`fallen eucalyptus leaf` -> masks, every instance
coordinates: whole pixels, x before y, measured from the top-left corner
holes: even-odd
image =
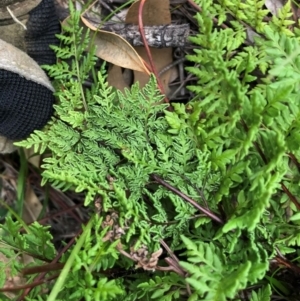
[[[142,72],[148,74],[150,74],[142,59],[138,54],[134,48],[123,38],[116,34],[98,29],[94,26],[85,18],[82,15],[81,18],[82,22],[89,28],[95,32],[94,36],[92,33],[92,40],[96,47],[96,55],[100,58],[115,65],[126,68]]]

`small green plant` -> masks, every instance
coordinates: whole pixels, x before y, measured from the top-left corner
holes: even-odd
[[[18,146],[33,147],[42,154],[48,148],[53,156],[43,159],[43,183],[48,182],[60,189],[73,189],[78,192],[85,192],[85,206],[98,207],[75,244],[61,259],[64,266],[55,284],[48,284],[49,295],[39,295],[39,287],[31,291],[28,300],[144,300],[216,300],[271,300],[273,293],[280,294],[286,298],[297,293],[284,287],[269,263],[276,258],[288,262],[284,255],[298,261],[300,239],[298,233],[299,215],[298,211],[300,142],[299,109],[299,40],[297,31],[290,30],[290,1],[268,24],[263,20],[267,13],[263,8],[264,1],[199,1],[202,11],[196,15],[200,33],[190,39],[195,45],[194,53],[186,57],[196,65],[186,69],[197,77],[197,83],[188,87],[196,96],[187,104],[173,104],[171,109],[163,103],[154,76],[142,90],[137,83],[123,94],[107,85],[105,66],[99,71],[95,70],[95,58],[92,47],[86,55],[85,50],[89,42],[89,33],[84,34],[79,25],[80,14],[71,7],[71,17],[60,38],[63,46],[55,48],[60,63],[46,68],[54,80],[58,102],[55,106],[55,115],[44,131],[37,131]],[[29,247],[8,242],[13,249],[4,255],[14,259],[16,247],[20,252],[29,252],[33,237],[19,234],[9,226],[13,223],[9,217],[2,229],[26,242]],[[256,38],[250,44],[245,27],[255,32]],[[54,260],[53,247],[48,244],[47,259]],[[41,234],[35,232],[39,240],[47,234],[47,229],[41,228]],[[84,84],[91,74],[94,82],[91,88]]]

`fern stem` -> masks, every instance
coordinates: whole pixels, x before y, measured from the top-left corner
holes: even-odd
[[[164,240],[160,239],[160,243],[166,250],[170,256],[170,257],[165,258],[165,262],[169,264],[169,266],[166,270],[168,269],[174,271],[180,275],[184,277],[185,275],[185,271],[180,267],[179,260],[177,257]],[[157,267],[158,270],[163,270],[163,267]]]
[[[204,213],[213,220],[221,224],[224,224],[224,221],[214,213],[209,210],[204,208],[195,201],[187,196],[187,195],[178,190],[174,187],[166,182],[162,179],[156,175],[153,174],[152,177],[158,183],[182,198],[188,202],[200,211]]]
[[[84,93],[83,88],[82,80],[81,79],[80,74],[79,61],[80,57],[79,59],[77,52],[77,47],[74,47],[75,54],[75,58],[76,70],[78,81],[80,85],[80,90],[82,98],[83,105],[86,111],[88,111],[88,109]],[[73,39],[76,40],[76,36],[74,32],[73,33]]]

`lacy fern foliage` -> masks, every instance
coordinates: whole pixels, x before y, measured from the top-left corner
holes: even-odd
[[[77,25],[67,27],[66,33],[71,38],[61,38],[66,47],[56,52],[59,59],[73,59],[68,67],[63,63],[47,67],[50,75],[54,77],[58,102],[55,106],[56,113],[46,131],[37,131],[26,141],[18,144],[27,147],[33,147],[42,154],[47,147],[52,152],[52,156],[44,159],[43,181],[49,181],[61,189],[74,188],[77,192],[86,191],[85,205],[89,205],[96,197],[101,197],[104,212],[117,209],[121,226],[128,225],[126,236],[127,241],[134,235],[139,235],[138,243],[150,244],[164,237],[173,237],[178,240],[180,231],[190,225],[190,216],[196,213],[196,209],[176,195],[153,183],[152,175],[156,175],[166,180],[169,184],[179,188],[183,192],[202,202],[199,192],[206,183],[203,193],[208,196],[210,191],[214,191],[218,185],[218,172],[212,173],[208,161],[208,154],[204,151],[199,151],[197,142],[182,118],[181,128],[174,131],[169,126],[175,115],[169,114],[167,120],[163,114],[168,114],[167,105],[162,103],[163,97],[158,90],[153,75],[148,84],[141,90],[137,83],[123,94],[109,87],[106,80],[106,72],[103,65],[95,79],[95,84],[89,89],[82,84],[88,79],[88,74],[96,74],[94,67],[96,59],[92,54],[92,49],[86,57],[84,51],[85,47],[76,47],[80,40],[80,45],[89,45],[89,36],[82,37],[82,32]],[[176,105],[175,109],[177,114],[187,117],[184,105]],[[73,12],[73,23],[78,25],[78,12]],[[174,224],[167,225],[167,221],[174,221]],[[162,204],[162,200],[167,204],[165,209]],[[141,215],[145,221],[141,223]],[[173,207],[177,210],[168,210]]]
[[[172,104],[172,109],[162,103],[163,97],[157,89],[154,76],[142,90],[137,83],[123,94],[107,85],[105,64],[98,71],[92,46],[86,54],[85,49],[90,43],[89,32],[83,33],[79,25],[80,14],[71,7],[71,17],[63,35],[59,35],[63,45],[55,49],[60,62],[46,68],[55,81],[57,101],[54,116],[44,131],[37,131],[19,145],[33,148],[42,154],[48,148],[52,154],[43,160],[43,183],[50,182],[58,188],[86,192],[85,205],[98,204],[98,215],[93,224],[95,236],[87,235],[85,243],[73,263],[72,278],[66,278],[66,285],[71,291],[82,278],[82,288],[71,297],[89,299],[101,296],[105,300],[137,300],[244,300],[245,293],[253,301],[271,299],[270,285],[280,285],[275,272],[271,274],[270,260],[283,255],[297,255],[300,239],[298,233],[299,216],[298,211],[300,146],[299,133],[299,39],[296,31],[290,29],[290,1],[268,23],[264,20],[267,14],[263,1],[227,1],[197,0],[201,10],[196,16],[200,31],[190,39],[195,46],[194,52],[187,56],[191,66],[186,69],[198,79],[189,88],[194,94],[194,99],[187,104]],[[111,277],[110,269],[132,270],[135,265],[143,270],[138,274]],[[161,245],[167,250],[166,254],[161,255]],[[100,282],[95,280],[100,273],[103,278]],[[114,294],[104,294],[109,287]],[[66,298],[69,293],[65,292],[60,295]],[[156,272],[149,276],[148,270]]]

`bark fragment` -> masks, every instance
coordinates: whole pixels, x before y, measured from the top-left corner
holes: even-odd
[[[178,25],[174,24],[167,24],[169,25],[151,26],[144,26],[145,35],[149,46],[154,48],[181,47],[185,47],[187,43],[187,39],[189,35],[189,24],[182,24]],[[113,32],[121,36],[128,41],[131,45],[135,46],[143,46],[143,44],[139,30],[138,25],[127,24],[123,23],[116,23],[110,24],[105,22],[101,29],[102,30]]]

